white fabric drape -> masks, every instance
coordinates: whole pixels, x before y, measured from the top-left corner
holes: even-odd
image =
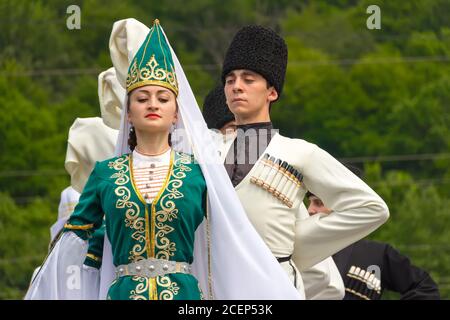
[[[74,189],[70,186],[66,188],[61,192],[60,202],[58,208],[58,218],[56,222],[51,226],[50,231],[50,242],[53,242],[58,234],[63,228],[67,220],[70,216],[79,200],[80,193]]]
[[[113,129],[119,130],[121,117],[121,106],[122,100],[125,95],[125,90],[119,83],[116,76],[115,68],[112,67],[99,74],[98,79],[98,92],[101,116],[102,121],[103,120],[104,124]]]
[[[114,146],[117,140],[118,130],[112,129],[104,124],[102,119],[98,117],[90,118],[77,118],[72,125],[69,131],[65,163],[66,171],[71,175],[71,186],[77,191],[81,193],[95,164],[96,161],[102,161],[112,157]]]

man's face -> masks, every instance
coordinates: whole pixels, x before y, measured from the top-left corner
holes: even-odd
[[[269,87],[265,78],[256,72],[244,69],[234,70],[227,75],[225,79],[225,91],[226,101],[232,113],[236,116],[236,120],[253,118],[257,115],[264,113],[268,114],[270,102],[274,101],[279,97],[273,86]]]
[[[309,198],[310,203],[308,207],[308,212],[310,216],[314,215],[318,213],[324,213],[328,214],[331,213],[331,210],[326,207],[325,206],[322,201],[322,200],[317,197],[313,195],[312,194]]]

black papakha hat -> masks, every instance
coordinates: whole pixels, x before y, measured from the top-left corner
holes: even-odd
[[[206,97],[204,101],[203,108],[203,116],[207,124],[208,128],[213,129],[220,129],[227,123],[235,119],[234,115],[229,109],[226,103],[226,98],[224,92],[224,88],[222,84],[220,84],[210,91]]]
[[[261,26],[251,25],[242,28],[236,33],[226,53],[222,70],[222,80],[225,85],[225,78],[231,71],[239,69],[247,69],[258,73],[264,77],[270,85],[275,87],[280,98],[283,86],[286,72],[288,53],[287,46],[283,38],[272,30]]]

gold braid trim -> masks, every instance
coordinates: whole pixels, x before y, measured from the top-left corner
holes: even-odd
[[[206,212],[207,210],[206,219],[207,236],[208,264],[208,284],[209,298],[210,300],[214,300],[214,298],[212,288],[212,282],[211,261],[211,246],[210,231],[210,227],[209,220],[210,216],[208,211],[209,205],[208,196],[207,194],[206,201]]]
[[[97,262],[101,262],[102,260],[102,258],[89,253],[86,256],[86,257],[91,259]]]
[[[64,228],[74,230],[85,230],[92,229],[94,225],[95,224],[79,225],[66,224],[65,223]]]

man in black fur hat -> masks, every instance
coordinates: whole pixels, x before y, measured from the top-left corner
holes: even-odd
[[[319,147],[303,140],[284,137],[274,130],[270,118],[270,107],[281,97],[287,64],[287,47],[283,39],[272,30],[259,26],[247,26],[238,31],[227,50],[222,69],[222,78],[227,104],[236,119],[237,129],[233,134],[218,136],[219,152],[225,162],[226,169],[248,216],[257,231],[300,291],[304,291],[303,282],[298,270],[305,270],[372,232],[387,220],[389,212],[386,204],[372,189],[330,155]],[[333,214],[309,216],[302,202],[307,189],[322,197],[333,210]]]
[[[303,281],[306,300],[341,300],[345,294],[344,284],[340,275],[337,267],[332,258],[329,257],[308,269],[300,272],[301,277]],[[236,130],[234,116],[229,109],[226,102],[223,85],[220,84],[210,91],[204,100],[203,109],[203,115],[209,129],[219,130],[224,134],[231,133]],[[300,215],[307,217],[306,208],[302,205]]]

